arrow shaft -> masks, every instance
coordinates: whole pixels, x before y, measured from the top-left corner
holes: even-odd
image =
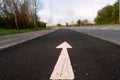
[[[73,70],[71,64],[70,60],[67,49],[65,48],[63,48],[61,52],[57,62],[55,66],[51,76],[50,79],[68,79],[73,80],[74,78]]]

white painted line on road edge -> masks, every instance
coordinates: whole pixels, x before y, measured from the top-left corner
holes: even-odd
[[[67,42],[63,42],[63,43],[56,47],[57,48],[62,48],[62,50],[59,57],[57,62],[51,75],[50,79],[53,80],[64,80],[62,79],[69,80],[73,80],[74,79],[74,75],[72,67],[68,53],[67,48],[72,48]]]

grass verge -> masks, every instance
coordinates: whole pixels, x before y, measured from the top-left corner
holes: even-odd
[[[0,29],[0,36],[5,35],[15,34],[20,33],[30,32],[42,30],[48,30],[50,28],[37,28],[35,29],[22,29],[18,30],[14,29]]]

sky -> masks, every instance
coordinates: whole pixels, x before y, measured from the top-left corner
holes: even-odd
[[[76,21],[80,19],[81,20],[87,19],[89,22],[93,23],[95,18],[97,15],[98,10],[102,9],[104,6],[113,4],[118,0],[43,0],[43,7],[45,7],[41,10],[38,10],[38,13],[37,13],[40,18],[40,20],[47,23],[47,25],[55,25],[59,23],[63,24],[64,25],[65,25],[67,21],[69,24],[76,23]],[[52,15],[52,21],[51,18],[51,13]]]

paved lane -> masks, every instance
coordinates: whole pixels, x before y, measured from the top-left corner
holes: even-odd
[[[73,80],[120,80],[120,46],[109,42],[107,41],[101,40],[97,38],[81,33],[74,31],[66,29],[60,29],[56,31],[51,33],[23,43],[15,46],[4,49],[0,51],[0,79],[3,80],[49,80],[50,77],[62,49],[56,49],[57,46],[63,42],[66,41],[72,46],[72,49],[68,49],[68,51],[70,58],[74,74],[75,74],[75,79]]]
[[[120,26],[116,27],[114,26],[110,27],[110,26],[105,27],[101,26],[102,27],[74,27],[70,29],[86,34],[99,38],[100,38],[104,40],[111,41],[109,42],[115,43],[119,45],[120,45]]]

